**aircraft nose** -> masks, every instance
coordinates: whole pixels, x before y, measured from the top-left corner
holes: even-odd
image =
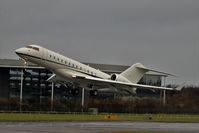
[[[15,53],[18,54],[23,53],[23,48],[19,48],[15,50]]]
[[[27,54],[27,52],[26,48],[19,48],[15,50],[15,53],[19,56],[21,56]]]

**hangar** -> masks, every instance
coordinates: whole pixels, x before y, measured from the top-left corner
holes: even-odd
[[[23,101],[28,101],[28,105],[30,103],[39,103],[40,105],[49,101],[49,99],[59,101],[67,99],[75,98],[80,100],[81,102],[82,98],[81,93],[81,88],[80,90],[80,94],[75,96],[71,94],[70,88],[66,88],[60,85],[51,83],[46,81],[52,74],[53,73],[48,70],[46,70],[46,69],[35,64],[30,63],[28,62],[25,68],[22,60],[6,59],[0,59],[0,99],[20,98],[21,102],[20,103]],[[145,84],[151,85],[160,86],[165,84],[165,81],[166,75],[155,74],[153,73],[149,73],[144,75],[144,76],[140,81],[140,83]],[[109,73],[119,73],[123,71],[129,67],[129,66],[116,65],[102,64],[88,63],[84,63],[101,70],[104,72]],[[147,90],[138,90],[138,92],[137,96],[141,97],[152,96],[158,98],[160,97],[160,92],[152,93],[151,91]],[[115,94],[108,92],[100,92],[97,98],[115,98]],[[85,101],[89,96],[88,92],[85,92]]]

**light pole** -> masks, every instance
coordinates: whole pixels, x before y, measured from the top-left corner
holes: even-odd
[[[52,82],[51,95],[51,111],[53,111],[53,106],[54,98],[53,100],[54,96],[54,83]]]
[[[82,113],[84,110],[84,96],[85,90],[86,89],[82,88],[82,105],[81,103],[82,107]]]
[[[22,107],[23,93],[23,77],[24,73],[23,72],[23,67],[21,70],[21,80],[20,93],[20,112],[22,111]]]
[[[166,90],[163,90],[163,106],[165,106],[166,102]],[[164,78],[164,86],[166,86],[166,75]]]

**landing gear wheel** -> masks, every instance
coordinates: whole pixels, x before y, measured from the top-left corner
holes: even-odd
[[[98,91],[96,90],[90,90],[90,96],[97,96],[98,95]]]
[[[79,89],[74,89],[74,94],[77,95],[79,94]]]
[[[79,89],[70,89],[69,91],[69,95],[70,94],[74,96],[80,95],[79,94]]]

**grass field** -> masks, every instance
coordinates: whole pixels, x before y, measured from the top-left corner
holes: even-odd
[[[113,133],[178,133],[176,132],[168,132],[154,131],[123,131],[121,132],[110,132]],[[103,132],[102,131],[102,133],[103,133]]]
[[[123,131],[121,132],[110,132],[113,133],[178,133],[176,132],[168,132],[154,131]],[[102,133],[103,133],[103,132],[102,131]]]
[[[162,114],[145,115],[143,114],[129,114],[109,115],[99,115],[79,114],[37,114],[19,113],[0,113],[0,122],[29,122],[48,121],[144,121],[151,122],[182,122],[199,123],[199,115],[180,115]]]

